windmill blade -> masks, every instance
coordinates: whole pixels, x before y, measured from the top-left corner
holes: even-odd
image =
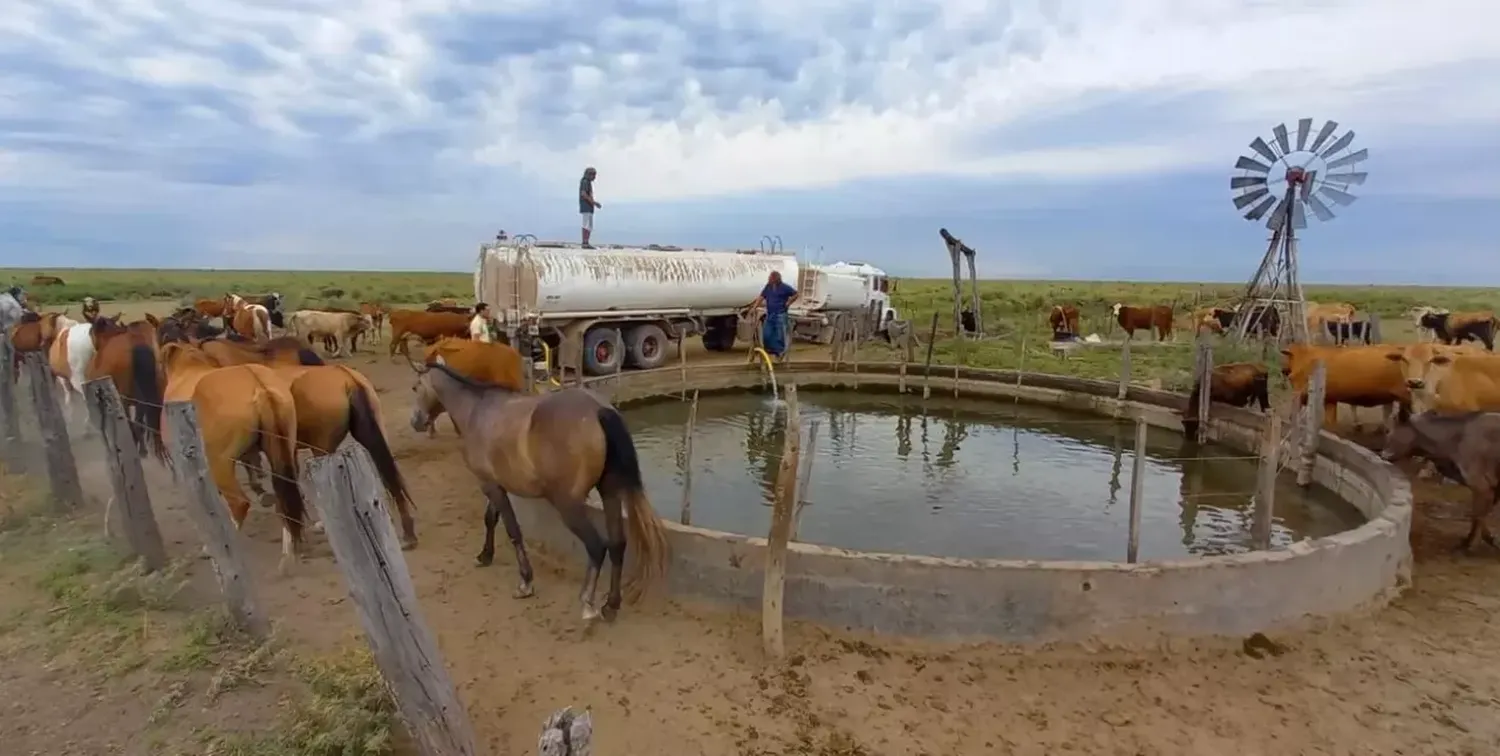
[[[1364,160],[1368,158],[1368,149],[1362,149],[1327,163],[1325,167],[1329,170],[1345,167]]]
[[[1279,124],[1273,128],[1273,133],[1278,146],[1283,155],[1291,153],[1290,144],[1288,138],[1288,130],[1285,124]]]
[[[1262,187],[1254,189],[1234,198],[1233,202],[1236,208],[1242,210],[1247,206],[1257,201],[1262,197],[1268,195],[1269,191]]]
[[[1313,119],[1309,118],[1299,119],[1298,126],[1296,148],[1297,151],[1304,151],[1312,125]]]
[[[1325,181],[1339,184],[1346,186],[1353,184],[1363,184],[1366,180],[1368,176],[1368,172],[1352,172],[1348,173],[1333,173],[1327,174],[1324,178]]]
[[[1239,177],[1232,177],[1230,184],[1231,189],[1241,189],[1254,186],[1264,186],[1267,182],[1267,178],[1263,176],[1243,176]]]
[[[1346,132],[1332,144],[1327,147],[1324,151],[1320,153],[1320,157],[1326,158],[1341,151],[1349,146],[1352,142],[1355,136],[1355,132],[1351,130]]]
[[[1272,206],[1276,200],[1276,196],[1272,195],[1264,198],[1262,202],[1243,215],[1248,220],[1255,221],[1262,217]]]
[[[1327,121],[1320,130],[1309,149],[1311,152],[1318,152],[1321,146],[1332,134],[1338,126],[1338,123],[1334,121]]]
[[[1269,145],[1263,138],[1258,137],[1249,144],[1253,150],[1266,159],[1269,164],[1273,164],[1277,161],[1279,156],[1273,151]],[[1269,171],[1269,165],[1266,170]]]
[[[1235,164],[1235,168],[1265,174],[1269,173],[1271,165],[1261,163],[1247,156],[1241,156]],[[1276,159],[1273,156],[1272,161]]]
[[[1328,221],[1335,217],[1331,209],[1315,194],[1309,194],[1307,198],[1307,203],[1311,208],[1315,216],[1321,221]]]
[[[1289,197],[1283,196],[1271,214],[1266,224],[1268,229],[1277,229],[1284,226],[1289,208],[1293,204]]]
[[[1303,202],[1293,202],[1291,206],[1292,223],[1293,229],[1303,229],[1307,227],[1307,220]]]
[[[1353,195],[1333,187],[1325,183],[1316,190],[1337,204],[1343,206],[1347,206],[1353,203],[1357,198]]]

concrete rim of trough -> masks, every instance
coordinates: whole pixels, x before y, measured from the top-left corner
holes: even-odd
[[[1368,521],[1354,529],[1276,549],[1206,557],[1140,562],[980,559],[860,551],[796,542],[789,546],[787,612],[790,616],[877,632],[926,637],[1042,642],[1108,636],[1113,640],[1179,635],[1243,634],[1280,627],[1299,620],[1377,607],[1391,600],[1410,580],[1411,487],[1402,473],[1362,446],[1323,432],[1313,480],[1357,507]],[[1117,383],[1046,374],[999,370],[934,366],[931,389],[976,398],[1014,398],[1125,419],[1141,416],[1151,425],[1179,431],[1185,395],[1131,386],[1124,401],[1116,398]],[[671,591],[750,607],[758,600],[764,537],[682,525],[663,517],[674,551]],[[757,389],[764,381],[759,366],[733,363],[655,369],[590,379],[586,384],[621,406],[680,396],[683,392]],[[826,362],[791,362],[776,366],[778,382],[830,388],[896,387],[900,380],[898,363],[833,364]],[[1246,409],[1216,405],[1206,430],[1215,442],[1254,452],[1266,417]],[[579,549],[557,519],[529,512],[522,524],[551,548]],[[907,392],[921,392],[922,370],[907,369]],[[892,609],[860,608],[865,603],[900,604]],[[736,579],[735,571],[754,575],[754,580]]]

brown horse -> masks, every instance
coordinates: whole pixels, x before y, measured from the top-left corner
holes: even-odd
[[[227,294],[223,301],[223,318],[227,329],[244,338],[259,341],[264,341],[270,339],[270,312],[264,305],[248,301],[238,295]]]
[[[117,321],[100,319],[95,321],[90,333],[94,353],[85,372],[86,381],[106,377],[112,379],[128,414],[134,415],[131,425],[132,434],[142,454],[146,451],[148,441],[159,457],[166,454],[158,430],[161,425],[165,376],[160,366],[155,326],[148,320],[135,321],[122,327]]]
[[[199,341],[196,345],[221,367],[246,364],[323,365],[324,361],[302,342],[294,337],[287,336],[260,342],[238,341],[227,339],[215,339]]]
[[[236,528],[241,528],[251,506],[235,476],[235,462],[243,462],[256,471],[260,469],[253,461],[261,453],[268,460],[277,510],[282,520],[283,548],[278,572],[285,574],[293,559],[300,559],[306,504],[297,482],[299,473],[296,455],[297,416],[295,404],[286,381],[267,366],[251,364],[220,367],[196,346],[171,342],[161,348],[167,376],[165,401],[192,401],[196,407],[204,451],[213,480],[229,508]],[[266,495],[253,474],[248,476],[252,489],[263,499]],[[157,453],[166,461],[164,448]]]
[[[600,615],[594,606],[598,578],[607,552],[611,562],[610,588],[602,616],[613,620],[621,604],[621,574],[626,552],[625,512],[627,508],[630,537],[640,551],[629,584],[633,599],[665,573],[669,556],[665,532],[644,491],[637,455],[631,436],[619,412],[592,392],[576,388],[539,395],[519,394],[509,389],[471,380],[444,364],[420,365],[411,425],[417,432],[427,429],[438,412],[444,408],[457,423],[465,439],[464,462],[479,481],[486,498],[484,547],[476,559],[481,566],[493,562],[495,523],[502,519],[516,555],[521,583],[514,595],[519,599],[533,595],[533,573],[509,495],[547,499],[587,549],[588,565],[580,598],[585,622]],[[586,496],[595,487],[602,499],[608,539],[602,540],[590,519]]]
[[[517,393],[523,389],[522,360],[518,351],[508,345],[473,341],[450,337],[442,337],[424,351],[422,363],[412,363],[414,368],[420,373],[422,365],[444,364],[476,382],[494,384]],[[429,438],[435,437],[435,422],[428,427]],[[457,422],[450,417],[455,432],[461,435]]]
[[[46,354],[59,333],[64,329],[76,323],[67,317],[65,312],[36,313],[26,312],[20,322],[11,327],[8,335],[14,349],[12,367],[14,376],[19,376],[19,368],[25,352],[37,352]]]

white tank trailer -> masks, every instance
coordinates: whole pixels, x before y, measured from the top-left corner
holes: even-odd
[[[679,336],[701,336],[705,349],[724,352],[750,333],[741,330],[739,313],[756,298],[773,270],[789,283],[811,280],[793,255],[757,251],[686,249],[674,247],[601,246],[587,249],[570,243],[534,241],[524,237],[501,239],[481,246],[474,279],[476,300],[488,303],[504,329],[524,329],[544,339],[555,351],[560,365],[592,375],[610,374],[622,369],[650,369],[663,365],[670,355],[670,344]],[[819,297],[804,298],[794,310],[794,334],[828,341],[829,306],[855,310],[865,306],[856,293],[870,287],[856,272],[837,270],[814,282]],[[583,365],[577,365],[580,345]]]

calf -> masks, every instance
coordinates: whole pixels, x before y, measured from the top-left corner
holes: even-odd
[[[351,353],[354,349],[353,338],[358,334],[373,327],[370,317],[352,312],[331,312],[312,310],[297,310],[287,319],[291,329],[298,340],[305,340],[310,345],[314,343],[314,339],[332,337],[335,347],[330,353],[334,356],[341,356],[343,352],[343,345],[348,342]]]
[[[1155,305],[1147,307],[1133,306],[1117,303],[1112,306],[1112,312],[1120,326],[1126,331],[1128,337],[1132,338],[1136,330],[1155,330],[1158,341],[1166,340],[1172,334],[1174,313],[1171,305]]]
[[[1486,350],[1493,351],[1496,328],[1496,319],[1492,311],[1479,311],[1478,312],[1442,313],[1429,313],[1420,317],[1419,324],[1423,327],[1431,330],[1442,343],[1452,345],[1469,340],[1478,341],[1484,344]]]
[[[1477,537],[1482,537],[1486,543],[1500,548],[1488,527],[1486,520],[1500,494],[1500,414],[1484,412],[1443,413],[1427,412],[1412,416],[1402,410],[1387,437],[1380,456],[1391,462],[1417,457],[1431,461],[1441,475],[1468,487],[1471,493],[1470,530],[1457,549],[1466,552],[1471,550]]]
[[[1258,404],[1262,412],[1269,411],[1268,369],[1265,365],[1254,363],[1228,363],[1214,367],[1210,375],[1210,401],[1238,407],[1252,407]],[[1188,437],[1195,437],[1198,430],[1197,412],[1202,389],[1201,380],[1194,383],[1182,420],[1184,432]]]
[[[1429,306],[1416,306],[1408,309],[1407,314],[1411,319],[1417,331],[1419,342],[1428,342],[1435,341],[1439,338],[1434,330],[1424,325],[1424,319],[1427,315],[1444,314],[1450,313],[1448,309]]]
[[[1310,381],[1316,362],[1321,361],[1325,364],[1324,427],[1333,428],[1337,422],[1337,404],[1365,407],[1385,407],[1387,425],[1397,408],[1410,408],[1411,396],[1399,364],[1389,359],[1390,348],[1378,346],[1349,346],[1345,347],[1299,344],[1292,344],[1281,350],[1283,361],[1282,371],[1298,395],[1300,403],[1306,405]]]
[[[1419,412],[1433,410],[1446,412],[1465,411],[1500,411],[1500,356],[1468,346],[1449,347],[1430,344],[1414,344],[1403,349],[1387,351],[1386,358],[1399,365],[1406,385],[1411,392],[1413,408]]]
[[[1304,309],[1307,323],[1308,333],[1312,334],[1321,331],[1325,322],[1347,322],[1353,319],[1356,308],[1351,303],[1338,303],[1322,304],[1312,301],[1304,301]]]
[[[1324,328],[1336,344],[1346,344],[1352,340],[1366,344],[1371,344],[1373,326],[1368,320],[1355,320],[1344,322],[1330,321],[1323,321]]]
[[[1048,318],[1048,322],[1054,334],[1054,341],[1058,334],[1065,333],[1077,335],[1081,333],[1079,324],[1080,316],[1078,308],[1073,305],[1053,305]]]
[[[375,344],[380,344],[381,330],[384,325],[386,310],[384,306],[378,303],[362,302],[358,305],[360,313],[370,317],[374,328],[370,333],[370,343]]]

